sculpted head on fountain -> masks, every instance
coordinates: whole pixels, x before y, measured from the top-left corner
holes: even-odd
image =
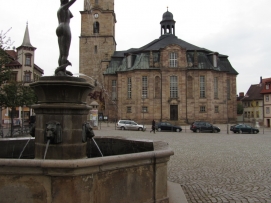
[[[58,8],[57,15],[59,24],[56,30],[56,34],[58,38],[59,52],[60,53],[58,61],[58,66],[55,71],[55,76],[70,76],[74,75],[71,72],[66,70],[66,66],[72,65],[68,60],[69,51],[71,40],[71,32],[69,22],[70,24],[70,20],[73,16],[69,9],[69,7],[77,0],[60,0],[61,4],[59,10]]]

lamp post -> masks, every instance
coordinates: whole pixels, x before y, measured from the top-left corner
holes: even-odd
[[[145,112],[144,101],[146,97],[146,95],[144,93],[142,96],[143,101],[143,105],[142,109],[143,113],[143,132],[144,130],[144,114]]]
[[[22,108],[22,135],[24,131],[24,110],[26,106],[27,105],[23,105]]]

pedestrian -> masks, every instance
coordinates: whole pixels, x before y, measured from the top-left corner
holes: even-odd
[[[153,119],[152,124],[152,131],[151,129],[150,133],[153,131],[155,134],[155,121]]]

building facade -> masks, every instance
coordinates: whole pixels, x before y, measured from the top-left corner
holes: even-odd
[[[243,108],[244,106],[243,115],[243,122],[247,123],[251,123],[252,125],[256,125],[256,122],[260,124],[261,126],[263,123],[263,95],[260,93],[262,89],[262,85],[260,82],[259,84],[255,84],[251,85],[244,97],[242,98]]]
[[[105,1],[92,1],[94,6],[91,11],[87,10],[82,12],[82,34],[80,38],[80,72],[88,75],[93,75],[101,81],[102,87],[100,94],[104,103],[104,108],[99,110],[112,121],[119,119],[131,119],[143,123],[150,123],[153,119],[157,121],[170,121],[175,124],[190,123],[196,120],[203,120],[218,123],[236,122],[237,115],[236,112],[236,79],[237,73],[228,60],[228,56],[193,45],[178,38],[175,34],[175,21],[173,18],[173,14],[168,11],[164,13],[160,25],[161,30],[160,37],[145,45],[137,49],[131,49],[124,51],[115,51],[116,43],[114,39],[115,27],[114,1],[109,0]],[[98,34],[95,30],[99,24]]]
[[[23,84],[27,86],[32,82],[38,81],[40,77],[45,73],[40,67],[35,64],[35,52],[36,48],[31,44],[28,26],[27,24],[26,27],[22,44],[18,48],[11,50],[6,50],[6,52],[9,56],[11,60],[10,63],[5,65],[5,66],[10,68],[11,72],[11,80],[25,83]],[[27,107],[16,107],[16,111],[14,116],[15,120],[15,124],[22,123],[22,120],[27,121],[32,114],[31,108]],[[11,109],[7,108],[2,111],[2,123],[10,123],[10,118],[9,113]]]
[[[271,121],[271,78],[267,78],[262,80],[262,85],[263,87],[260,93],[263,95],[263,122],[264,126],[269,127],[270,129],[271,125],[270,123]]]

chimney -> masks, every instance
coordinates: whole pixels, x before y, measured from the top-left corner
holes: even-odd
[[[217,62],[218,52],[214,52],[216,53],[213,53],[213,65],[215,69],[217,66]]]
[[[239,92],[239,97],[244,97],[244,92]]]
[[[262,84],[262,76],[260,76],[260,84]]]

